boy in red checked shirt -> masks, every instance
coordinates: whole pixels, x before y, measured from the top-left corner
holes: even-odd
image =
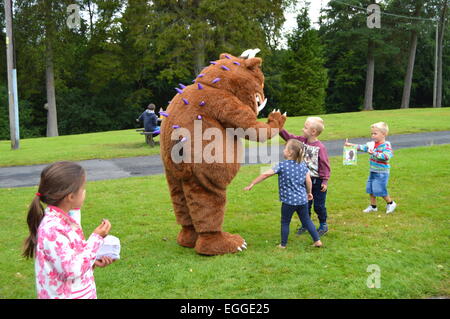
[[[310,217],[312,206],[318,217],[320,224],[318,231],[319,235],[322,236],[328,232],[326,203],[327,183],[330,177],[330,167],[327,150],[323,143],[319,141],[318,137],[322,132],[324,128],[323,118],[317,117],[308,117],[305,122],[303,130],[303,136],[297,136],[290,134],[284,129],[280,131],[280,135],[286,142],[290,139],[297,139],[305,144],[305,161],[310,171],[313,186],[312,187],[313,200],[310,200],[308,204]],[[302,226],[297,230],[297,235],[303,234],[307,230]]]

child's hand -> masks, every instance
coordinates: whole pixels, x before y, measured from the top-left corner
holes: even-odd
[[[245,191],[247,191],[251,190],[254,185],[252,184],[251,184],[244,188]]]
[[[327,184],[321,184],[321,192],[325,192],[327,189]]]
[[[313,196],[312,193],[308,193],[307,196],[308,201],[313,200]]]
[[[356,144],[350,143],[348,142],[348,138],[346,138],[346,140],[344,144],[344,146],[356,146]]]
[[[95,233],[99,235],[104,238],[105,237],[107,236],[111,228],[111,224],[110,223],[107,219],[103,219],[102,223],[95,229],[93,233]]]
[[[104,256],[102,258],[95,261],[94,266],[103,268],[109,265],[115,261],[115,260],[110,257]]]

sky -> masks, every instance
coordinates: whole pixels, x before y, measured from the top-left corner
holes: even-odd
[[[283,26],[283,33],[287,33],[293,30],[296,26],[296,17],[300,8],[302,7],[304,1],[299,1],[295,9],[285,12],[285,16],[286,20]],[[325,7],[330,0],[309,0],[310,3],[309,8],[309,15],[313,26],[318,26],[318,18],[319,20],[321,6]],[[284,47],[286,44],[284,39],[280,45]]]
[[[329,0],[310,0],[309,11],[309,15],[312,23],[317,25],[320,14],[321,4],[324,8],[328,4]],[[286,21],[283,27],[284,27],[286,31],[290,31],[294,28],[296,27],[296,18],[298,11],[301,7],[303,1],[297,1],[299,2],[294,12],[286,12],[285,15]]]

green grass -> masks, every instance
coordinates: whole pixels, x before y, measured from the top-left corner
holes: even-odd
[[[450,153],[450,145],[397,150],[393,160],[389,188],[391,196],[399,203],[396,212],[388,216],[384,212],[384,204],[380,202],[381,213],[364,214],[360,211],[368,205],[368,198],[364,191],[368,172],[367,155],[361,154],[358,166],[343,166],[341,157],[331,157],[332,173],[327,201],[330,231],[323,239],[324,249],[311,248],[312,241],[309,235],[295,236],[294,232],[298,224],[298,217],[293,218],[287,250],[276,249],[280,236],[280,205],[278,198],[276,176],[256,186],[251,192],[242,192],[243,187],[260,172],[261,166],[244,166],[228,189],[228,201],[223,230],[242,235],[248,243],[248,249],[241,253],[223,256],[207,257],[197,255],[194,250],[177,246],[176,239],[179,229],[175,221],[165,179],[163,175],[106,181],[89,182],[82,220],[84,232],[87,237],[103,218],[108,218],[113,225],[111,234],[120,237],[122,245],[121,260],[104,269],[96,269],[95,276],[99,298],[374,298],[424,298],[436,296],[450,296],[448,246],[450,231],[448,215],[450,204],[450,158],[444,155]],[[20,257],[22,243],[27,233],[25,221],[26,209],[36,190],[32,188],[0,189],[1,212],[0,217],[0,298],[36,298],[33,262]],[[373,263],[381,267],[381,289],[370,289],[366,287],[367,267]]]
[[[105,159],[110,158],[142,156],[159,154],[159,147],[149,148],[144,142],[143,136],[133,130],[123,130],[106,132],[45,138],[24,139],[20,141],[20,150],[11,151],[10,141],[0,141],[0,166],[26,165],[48,163],[63,160],[75,161],[99,158]],[[378,121],[386,121],[390,127],[390,134],[399,134],[430,131],[450,130],[450,108],[442,108],[438,109],[426,108],[424,109],[413,109],[361,112],[338,114],[321,115],[324,119],[326,128],[320,138],[324,140],[329,140],[342,138],[369,137],[369,125]],[[285,125],[286,129],[293,134],[300,134],[306,117],[289,117]]]

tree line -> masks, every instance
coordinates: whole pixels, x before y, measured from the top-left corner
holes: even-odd
[[[373,0],[353,0],[331,1],[322,10],[318,26],[311,23],[306,2],[298,6],[297,27],[287,34],[283,34],[284,12],[299,3],[294,0],[128,0],[14,0],[14,36],[19,94],[20,137],[50,136],[132,128],[136,126],[135,119],[150,102],[165,109],[179,83],[190,84],[201,69],[224,52],[237,55],[249,48],[260,48],[266,82],[265,93],[269,101],[262,117],[274,108],[289,112],[290,116],[407,107],[433,107],[436,24],[440,25],[438,39],[441,44],[440,59],[440,102],[438,106],[450,106],[450,63],[448,11],[448,0],[393,0],[377,1],[383,11],[392,15],[381,15],[381,28],[368,29],[366,8]],[[1,1],[0,7],[0,139],[9,139],[4,7]],[[80,24],[70,28],[68,7],[74,4],[80,8]]]

